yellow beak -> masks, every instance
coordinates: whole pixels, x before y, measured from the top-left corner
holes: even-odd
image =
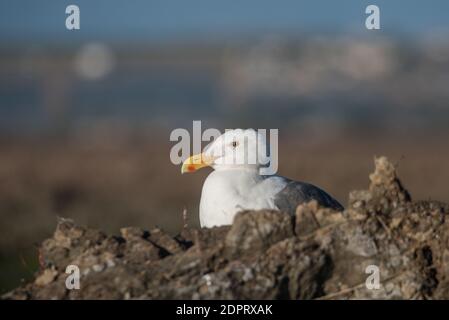
[[[200,154],[194,155],[188,158],[184,161],[182,165],[181,172],[182,174],[187,172],[188,173],[194,172],[204,167],[209,166],[212,164],[214,159],[211,157],[206,156],[202,153]]]

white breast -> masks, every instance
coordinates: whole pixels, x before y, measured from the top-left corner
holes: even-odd
[[[235,214],[240,211],[248,209],[256,210],[263,209],[276,209],[274,202],[274,195],[281,190],[284,186],[276,176],[271,177],[267,179],[259,175],[257,170],[233,169],[227,169],[225,170],[215,170],[206,179],[203,186],[200,204],[200,223],[202,227],[211,227],[232,224]]]

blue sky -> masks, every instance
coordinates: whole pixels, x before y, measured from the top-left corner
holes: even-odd
[[[326,0],[243,0],[239,1],[223,0],[73,0],[0,0],[0,43],[35,41],[66,43],[79,40],[145,41],[149,42],[213,38],[222,36],[235,37],[265,33],[281,33],[297,34],[315,32],[357,33],[368,32],[364,29],[365,7],[370,4],[377,4],[381,10],[381,32],[411,35],[425,35],[436,30],[449,30],[449,1],[445,0],[371,0]],[[73,32],[65,30],[65,7],[70,4],[77,4],[81,11],[81,30]]]

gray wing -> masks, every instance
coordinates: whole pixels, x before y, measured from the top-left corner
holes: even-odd
[[[342,205],[323,190],[311,184],[285,179],[287,183],[285,187],[280,192],[275,195],[274,202],[278,209],[294,215],[296,211],[296,207],[300,204],[309,202],[313,200],[317,201],[319,205],[339,211],[345,210]]]

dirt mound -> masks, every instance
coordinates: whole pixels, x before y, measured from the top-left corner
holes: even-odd
[[[324,299],[357,298],[404,299],[449,298],[449,225],[446,221],[449,206],[438,202],[413,202],[397,177],[394,166],[383,157],[375,160],[375,172],[371,174],[369,190],[351,192],[347,209],[343,213],[321,208],[314,202],[299,206],[294,217],[275,211],[245,211],[238,214],[232,226],[209,229],[187,229],[174,238],[159,229],[146,231],[136,228],[122,228],[120,236],[108,236],[99,231],[78,226],[71,220],[60,219],[53,238],[43,241],[40,251],[42,269],[38,272],[34,281],[14,290],[2,297],[13,299],[194,299]],[[68,275],[65,271],[68,265],[77,265],[81,273],[79,290],[67,290],[65,283]],[[380,282],[377,288],[375,279],[378,274]]]

